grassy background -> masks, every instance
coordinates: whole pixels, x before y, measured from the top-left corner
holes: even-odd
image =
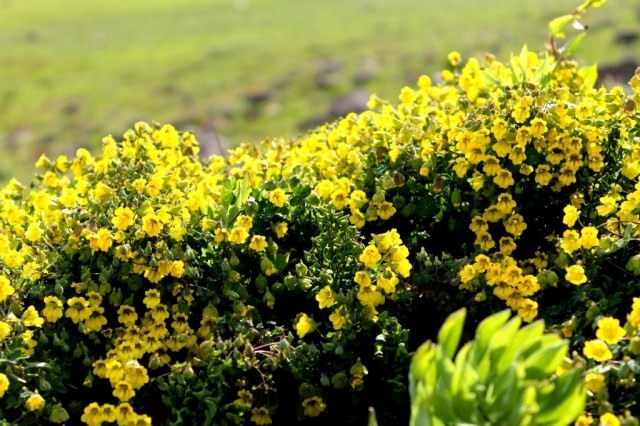
[[[0,181],[14,175],[24,179],[32,174],[31,164],[43,151],[53,157],[61,153],[71,154],[77,146],[97,147],[101,137],[109,133],[119,134],[137,120],[171,122],[188,129],[208,130],[229,145],[271,136],[292,136],[300,132],[302,122],[324,114],[332,100],[355,89],[354,76],[369,76],[360,89],[392,98],[404,84],[413,83],[420,73],[432,74],[445,65],[446,52],[457,49],[466,57],[491,52],[503,58],[526,42],[533,50],[543,46],[547,36],[547,21],[576,7],[578,0],[332,0],[100,0],[0,0]],[[617,31],[639,28],[640,19],[637,0],[611,0],[603,9],[591,11],[586,21],[593,27],[578,56],[586,62],[612,63],[628,57],[639,59],[640,44],[622,45],[613,42]],[[268,100],[257,105],[247,100],[249,96],[268,95]],[[326,79],[320,88],[317,79]]]

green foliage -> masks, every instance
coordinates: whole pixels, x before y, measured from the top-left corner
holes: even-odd
[[[451,314],[444,323],[438,335],[438,343],[426,342],[416,351],[410,367],[411,425],[420,426],[459,424],[494,425],[565,425],[571,422],[583,411],[585,404],[585,394],[580,369],[573,366],[563,366],[568,349],[568,343],[552,333],[544,334],[544,323],[540,320],[520,328],[521,320],[516,317],[509,320],[509,311],[503,311],[489,316],[478,325],[474,340],[458,349],[460,337],[465,322],[466,310],[462,309]]]

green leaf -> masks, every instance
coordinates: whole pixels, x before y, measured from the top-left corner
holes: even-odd
[[[236,206],[239,208],[246,202],[250,194],[250,184],[248,176],[245,176],[243,180],[237,183],[236,187],[237,191]]]
[[[546,378],[556,370],[568,352],[568,346],[566,342],[562,341],[546,346],[526,359],[524,364],[526,369],[527,377],[539,380]]]
[[[581,32],[565,44],[560,50],[562,56],[566,58],[572,56],[579,47],[581,45],[582,41],[586,36],[586,32]]]
[[[576,18],[571,14],[558,17],[554,19],[549,23],[549,27],[551,34],[551,36],[560,39],[564,39],[565,37],[564,28],[571,22]]]
[[[466,309],[463,308],[455,312],[448,317],[442,326],[438,334],[438,341],[442,348],[443,352],[448,358],[453,358],[459,344],[466,316]]]
[[[472,352],[474,358],[474,362],[477,363],[484,355],[489,346],[491,338],[498,329],[503,326],[510,316],[510,310],[503,310],[503,311],[493,314],[481,321],[477,328],[473,351]]]
[[[373,407],[369,407],[369,413],[368,426],[378,426],[378,424],[374,408]]]
[[[536,424],[563,425],[573,423],[576,417],[583,412],[585,404],[585,397],[586,393],[583,386],[582,371],[576,369],[566,373],[557,380],[555,386],[551,392],[539,395],[540,407],[540,411],[536,417]]]

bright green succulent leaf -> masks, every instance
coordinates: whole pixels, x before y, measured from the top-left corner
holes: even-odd
[[[568,346],[566,342],[562,341],[557,343],[543,347],[542,349],[536,352],[526,359],[524,364],[526,368],[526,373],[528,378],[532,378],[537,380],[541,380],[553,373],[562,362],[568,351]]]
[[[556,18],[552,20],[549,24],[549,28],[551,33],[551,36],[560,39],[564,39],[566,35],[565,34],[564,30],[568,24],[572,22],[575,18],[574,15],[568,14],[569,15],[564,15]]]
[[[448,358],[453,358],[459,344],[466,316],[466,309],[463,308],[451,314],[445,321],[438,334],[438,342],[441,346],[444,353]]]

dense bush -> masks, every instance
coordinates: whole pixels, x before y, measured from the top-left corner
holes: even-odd
[[[227,158],[214,157],[200,163],[195,137],[166,125],[137,124],[120,139],[105,138],[100,156],[80,148],[74,158],[39,159],[40,176],[28,189],[14,180],[0,192],[0,416],[13,425],[72,422],[134,424],[218,424],[363,423],[369,406],[375,406],[381,425],[409,421],[408,369],[411,352],[426,339],[435,337],[440,324],[452,311],[466,305],[470,325],[507,306],[527,323],[538,317],[571,342],[569,365],[586,368],[587,412],[577,420],[585,425],[600,415],[610,424],[637,417],[640,301],[639,221],[640,199],[640,73],[631,78],[632,95],[619,88],[595,88],[595,67],[580,68],[570,60],[524,51],[507,65],[492,58],[463,62],[455,52],[438,85],[424,75],[415,89],[403,88],[397,105],[372,96],[369,111],[324,126],[298,139],[266,141],[233,149]]]

